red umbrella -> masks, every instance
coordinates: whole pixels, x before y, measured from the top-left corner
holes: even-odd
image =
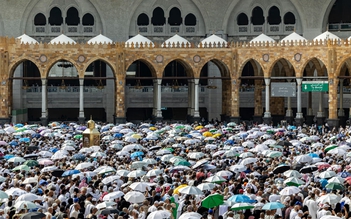
[[[332,165],[325,163],[327,164],[322,164],[318,166],[318,170],[326,169],[330,167]]]
[[[346,178],[345,177],[345,181],[349,184],[351,184],[351,176],[350,176]]]

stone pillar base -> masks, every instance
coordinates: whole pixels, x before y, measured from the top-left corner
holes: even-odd
[[[193,116],[191,115],[187,115],[187,123],[193,123]]]
[[[285,116],[285,119],[288,125],[292,125],[294,121],[294,117],[292,116]]]
[[[339,119],[327,119],[327,122],[329,126],[330,130],[331,130],[335,127],[337,129],[339,128],[340,124],[340,123]]]
[[[262,116],[253,116],[253,122],[259,124],[263,123],[262,122]]]
[[[295,125],[298,126],[302,126],[304,122],[304,118],[295,118]]]
[[[264,124],[270,125],[272,121],[272,117],[263,117],[262,119]]]
[[[240,120],[241,122],[240,117],[229,117],[230,122],[235,122],[236,124],[240,124]]]
[[[0,124],[9,124],[11,122],[11,118],[0,118]]]
[[[163,117],[152,116],[152,121],[153,123],[162,122],[163,121]]]
[[[122,124],[126,123],[126,118],[124,117],[115,117],[115,119],[114,123],[117,124]]]
[[[310,126],[313,124],[314,124],[314,115],[308,115],[307,114],[305,123]]]
[[[325,123],[325,117],[317,117],[317,124],[318,126],[326,124]]]
[[[48,118],[46,117],[42,117],[40,118],[41,122],[41,123],[43,126],[47,126],[48,124]],[[0,119],[0,121],[1,121],[1,120]]]
[[[199,117],[192,117],[193,122],[201,123],[199,122],[201,122],[201,118]]]
[[[226,121],[226,117],[228,117],[224,114],[220,114],[220,118],[221,122],[222,122]]]
[[[85,124],[85,117],[78,117],[78,123],[81,124]]]
[[[339,124],[344,127],[345,127],[347,122],[347,118],[344,116],[340,116],[338,117],[339,119]]]

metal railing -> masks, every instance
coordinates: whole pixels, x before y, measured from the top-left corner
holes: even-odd
[[[78,86],[67,86],[64,88],[60,86],[48,86],[47,88],[47,92],[50,93],[79,93],[80,89],[80,87]],[[92,93],[95,92],[95,93],[99,92],[103,92],[105,88],[99,88],[92,86],[84,86],[84,92],[88,92]],[[27,93],[41,93],[42,91],[42,87],[40,86],[31,86],[33,87],[28,87],[26,90]]]

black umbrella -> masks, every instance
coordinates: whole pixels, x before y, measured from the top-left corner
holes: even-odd
[[[34,159],[38,157],[38,155],[36,154],[28,154],[26,155],[22,158],[27,159],[33,159],[34,157]]]
[[[32,151],[38,150],[40,148],[38,146],[32,145],[30,146],[29,147],[28,145],[27,150]]]
[[[286,165],[282,165],[277,167],[273,170],[274,175],[275,174],[283,173],[291,168],[289,167],[291,166]]]
[[[300,169],[300,173],[310,173],[315,171],[318,170],[318,167],[310,165],[311,166],[307,166]]]
[[[291,145],[293,144],[288,141],[279,140],[277,143],[277,145],[286,146],[293,146]]]
[[[119,210],[115,209],[105,209],[101,211],[101,214],[104,215],[114,214],[118,214],[121,212]]]
[[[150,151],[155,150],[157,150],[161,148],[161,146],[153,146],[149,148]]]
[[[40,219],[45,217],[47,216],[43,213],[39,212],[29,212],[31,213],[27,213],[21,216],[21,219]]]
[[[53,170],[51,174],[52,176],[61,177],[62,175],[65,171],[61,169],[56,169],[58,170]]]

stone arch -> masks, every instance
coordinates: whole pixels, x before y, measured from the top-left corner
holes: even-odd
[[[185,60],[177,58],[173,59],[172,59],[165,63],[162,69],[162,75],[166,67],[169,64],[174,61],[178,62],[184,67],[186,75],[189,77],[193,78],[195,77],[195,73],[194,70],[190,64]]]
[[[14,63],[10,64],[9,69],[9,78],[13,77],[15,71],[18,66],[25,61],[27,61],[27,60],[32,62],[39,70],[42,78],[43,78],[43,72],[41,72],[40,64],[34,59],[30,57],[20,57],[16,60],[12,62]]]
[[[271,25],[277,25],[281,23],[282,22],[281,15],[281,10],[275,5],[271,7],[270,7],[268,11],[267,23]]]
[[[337,77],[342,76],[340,75],[343,65],[344,67],[344,64],[348,66],[351,66],[350,63],[351,65],[351,56],[348,56],[346,57],[339,62],[339,64],[336,69],[336,73],[335,71]]]
[[[107,59],[99,56],[98,57],[94,57],[88,61],[84,64],[83,69],[87,69],[89,65],[96,61],[102,61],[106,63],[111,69],[113,72],[114,77],[117,78],[116,68],[114,64],[110,62],[111,61]],[[82,77],[81,75],[80,77]],[[83,76],[84,78],[84,75]]]
[[[48,23],[51,25],[62,25],[64,23],[63,12],[61,8],[57,6],[53,6],[50,10],[49,12]]]
[[[285,74],[285,76],[296,77],[296,72],[295,68],[287,59],[283,57],[280,57],[277,59],[270,65],[268,73],[271,78],[273,70],[276,66],[279,62],[282,66],[282,70],[284,70]]]
[[[242,25],[248,25],[249,23],[249,18],[246,13],[242,12],[239,14],[238,13],[237,20],[237,25],[241,26]]]
[[[172,26],[178,26],[182,24],[183,23],[183,19],[181,10],[176,6],[173,7],[169,10],[167,19],[167,23]]]
[[[148,15],[146,13],[142,13],[138,15],[137,21],[137,25],[141,26],[145,25],[146,26],[150,24],[150,20]]]
[[[37,13],[34,18],[34,25],[37,26],[45,26],[47,24],[47,20],[46,16],[42,13]]]
[[[201,70],[208,62],[212,62],[217,66],[220,71],[221,76],[224,77],[230,77],[230,71],[228,65],[224,62],[216,58],[209,58],[211,59],[207,59],[202,66],[199,66],[199,70],[201,71]],[[200,74],[199,75],[200,77]]]
[[[350,23],[351,21],[351,16],[349,12],[349,8],[351,7],[351,2],[347,0],[336,0],[331,9],[328,15],[328,22],[329,24],[336,23]]]
[[[260,6],[255,6],[251,11],[250,23],[252,23],[254,25],[263,25],[266,21],[264,14],[263,8]]]
[[[283,22],[285,25],[288,24],[296,24],[296,17],[294,13],[289,11],[290,12],[287,12],[285,13],[283,18]]]
[[[195,26],[197,24],[197,20],[195,15],[191,13],[188,13],[185,17],[184,22],[185,26]]]
[[[321,12],[323,12],[319,14],[324,17],[321,17],[322,21],[321,27],[322,29],[322,33],[325,29],[326,31],[326,28],[328,24],[329,15],[331,11],[333,6],[337,0],[330,0],[329,4],[321,5]]]
[[[95,24],[95,20],[96,20],[93,14],[92,14],[88,12],[86,12],[82,17],[82,25],[85,26],[93,26]],[[88,21],[92,20],[92,24]]]
[[[312,57],[306,61],[302,66],[301,70],[302,72],[301,71],[301,76],[303,76],[304,71],[307,65],[311,62],[315,67],[317,71],[319,77],[320,76],[324,76],[323,67],[324,66],[325,66],[324,62],[318,58],[316,57]]]
[[[80,11],[78,10],[76,6],[71,6],[71,5],[67,7],[65,17],[65,24],[70,25],[79,25],[81,23],[81,19],[82,15]],[[70,20],[71,18],[72,20],[72,21]]]
[[[139,61],[143,62],[150,70],[152,75],[152,77],[158,77],[157,72],[154,66],[151,61],[148,60],[143,58],[138,58],[131,60],[126,66],[125,71],[129,70],[128,69],[134,62]]]
[[[151,23],[156,26],[161,26],[166,24],[166,17],[165,10],[161,7],[158,7],[154,8],[152,12]]]
[[[48,78],[49,76],[50,69],[58,62],[62,60],[69,62],[77,69],[79,75],[81,69],[79,65],[78,66],[75,60],[69,57],[59,56],[61,57],[57,57],[53,60],[47,64],[45,70],[46,72],[41,73],[44,74],[45,78]]]
[[[241,78],[242,74],[242,73],[244,69],[244,68],[248,62],[252,62],[251,63],[255,71],[255,76],[262,76],[264,75],[263,71],[260,71],[260,69],[263,70],[262,64],[260,62],[253,58],[251,58],[246,60],[241,64],[240,65],[240,66],[238,70],[239,75]]]

